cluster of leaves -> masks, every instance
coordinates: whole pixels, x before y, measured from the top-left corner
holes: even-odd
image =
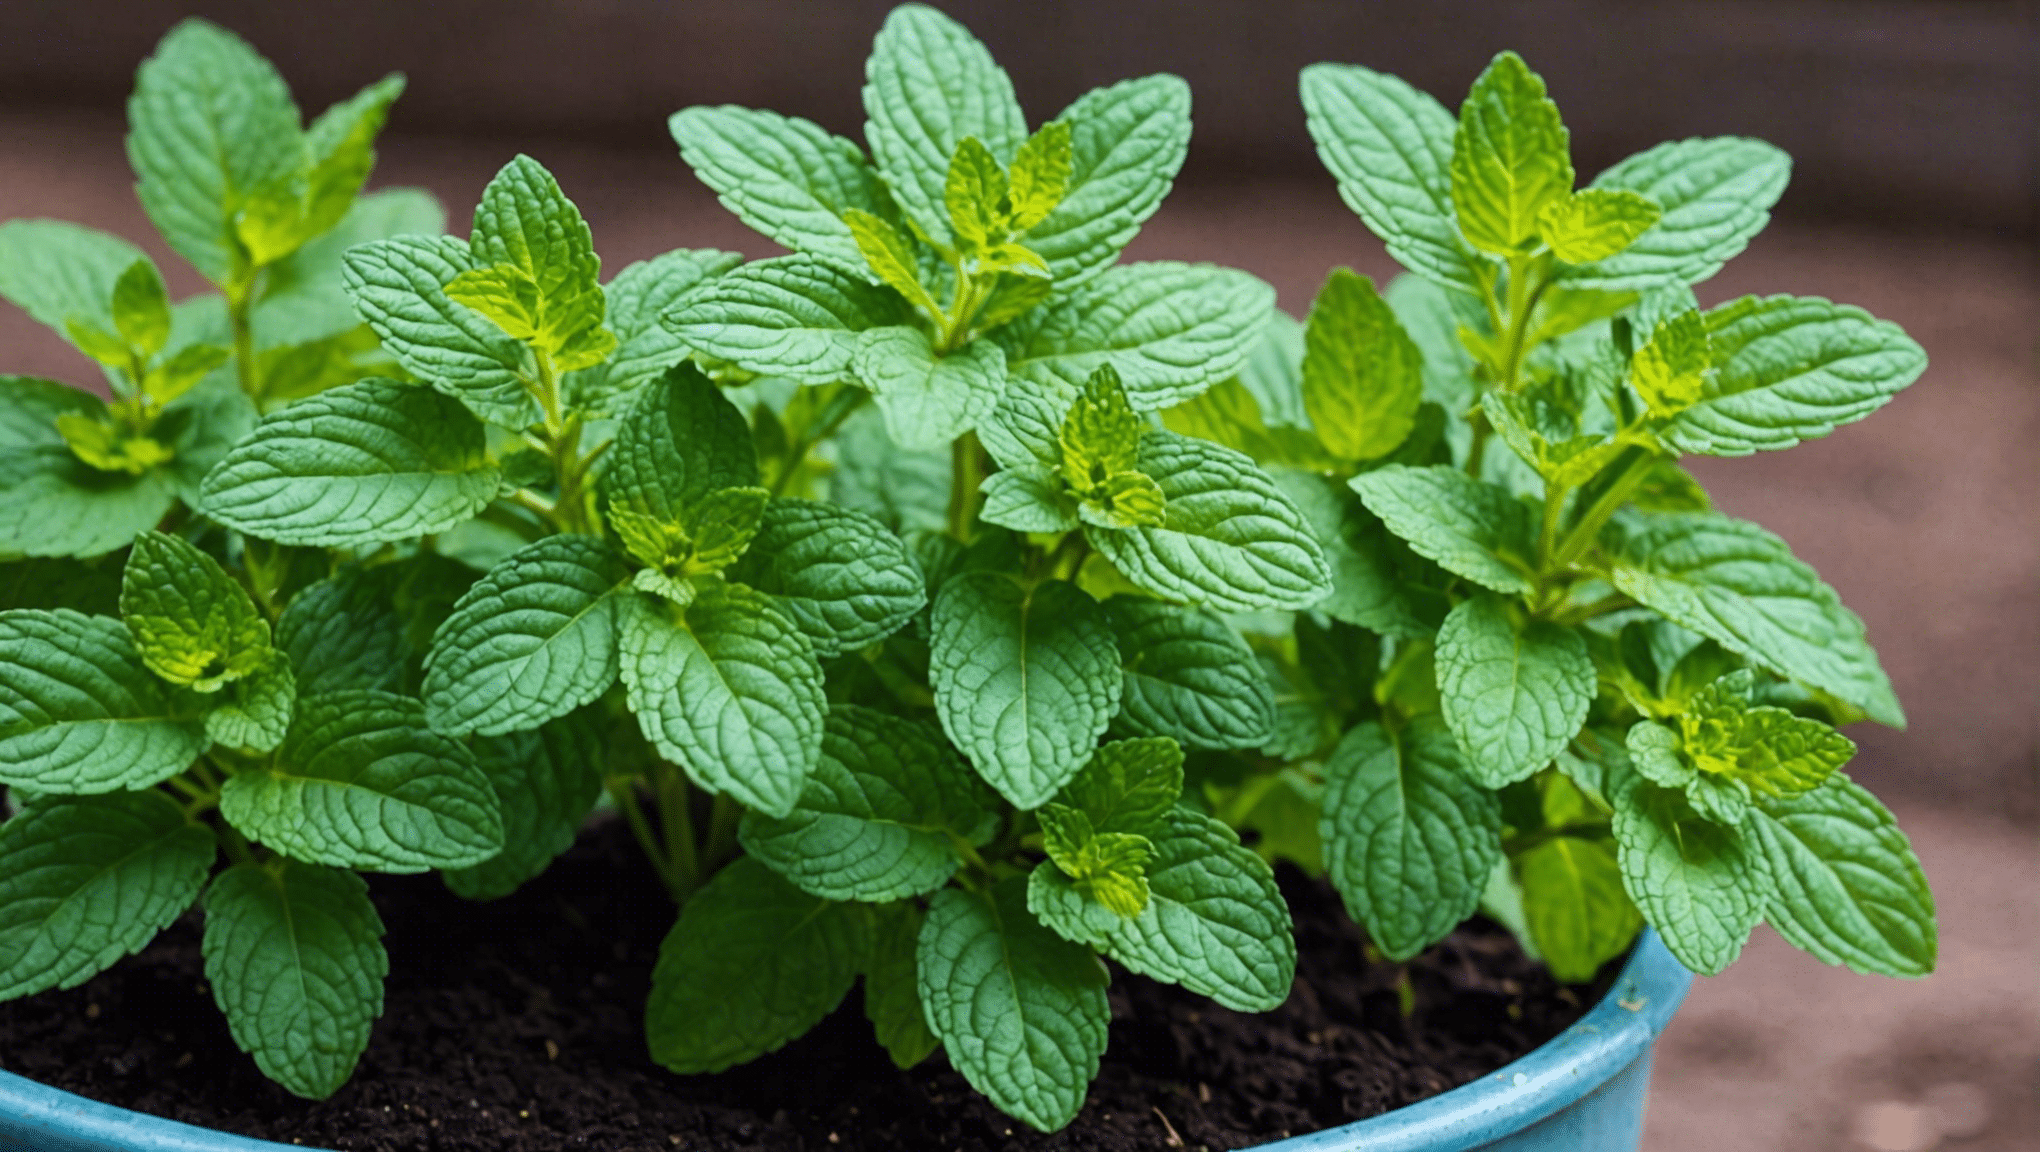
[[[355,870],[438,871],[459,895],[494,899],[541,872],[599,802],[615,807],[679,906],[645,1012],[651,1055],[677,1072],[714,1072],[782,1047],[831,1013],[857,981],[879,1040],[903,1067],[938,1050],[1002,1110],[1045,1130],[1077,1114],[1107,1041],[1106,960],[1251,1012],[1285,1000],[1297,957],[1272,860],[1328,872],[1382,954],[1406,959],[1485,906],[1572,980],[1622,951],[1647,918],[1692,968],[1718,971],[1761,916],[1821,956],[1884,972],[1932,965],[1931,898],[1884,810],[1836,770],[1854,749],[1830,724],[1901,717],[1855,617],[1771,535],[1713,513],[1675,455],[1780,448],[1869,412],[1921,370],[1917,347],[1854,309],[1782,296],[1699,311],[1688,287],[1742,247],[1783,185],[1783,157],[1747,140],[1667,145],[1576,191],[1557,112],[1513,55],[1483,75],[1459,120],[1391,77],[1321,65],[1304,76],[1312,127],[1348,198],[1413,271],[1386,295],[1341,269],[1299,326],[1244,272],[1116,259],[1166,193],[1188,147],[1188,90],[1168,75],[1097,89],[1031,133],[1005,73],[959,24],[911,4],[888,17],[868,62],[866,150],[805,121],[739,108],[687,108],[670,121],[683,157],[738,215],[793,256],[675,250],[603,278],[588,224],[542,165],[518,156],[486,188],[463,240],[414,192],[358,197],[394,80],[300,128],[280,80],[239,40],[198,22],[178,28],[140,74],[131,151],[164,236],[221,290],[172,307],[153,268],[119,241],[44,221],[0,227],[0,289],[108,366],[115,404],[49,382],[8,380],[0,575],[0,776],[21,811],[0,828],[0,996],[86,980],[201,899],[209,974],[238,1041],[286,1088],[323,1097],[347,1078],[380,1008],[381,929]]]

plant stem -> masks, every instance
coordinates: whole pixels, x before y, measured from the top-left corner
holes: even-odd
[[[691,788],[684,774],[668,763],[658,761],[654,763],[652,779],[658,805],[660,825],[666,841],[668,859],[674,876],[686,889],[689,896],[701,882],[702,864],[697,849],[691,811]]]
[[[1538,553],[1540,573],[1550,572],[1551,560],[1557,546],[1561,522],[1566,502],[1572,491],[1571,486],[1555,482],[1547,483],[1539,542]]]
[[[1655,464],[1655,455],[1647,448],[1633,447],[1624,451],[1622,469],[1611,484],[1602,492],[1565,537],[1551,561],[1550,568],[1563,570],[1578,559],[1592,544],[1607,521],[1622,505]]]
[[[250,313],[256,276],[255,272],[251,271],[244,277],[227,286],[228,316],[232,338],[232,351],[235,362],[238,385],[260,412],[262,399],[260,384],[255,375],[254,352]]]
[[[243,835],[223,818],[218,823],[215,830],[221,845],[231,860],[236,864],[248,864],[257,862],[253,850]]]
[[[950,535],[967,544],[971,537],[971,527],[975,519],[981,481],[978,440],[974,432],[968,432],[952,443],[952,486],[948,508],[948,527]]]
[[[706,873],[720,866],[737,854],[737,830],[743,811],[740,805],[726,794],[718,794],[714,798],[711,809],[709,836],[705,851],[702,856],[702,873]]]
[[[684,899],[666,854],[653,831],[637,797],[633,781],[628,778],[613,778],[605,782],[606,788],[660,879],[677,902]]]

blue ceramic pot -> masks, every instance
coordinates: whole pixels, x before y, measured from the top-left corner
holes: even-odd
[[[1632,1152],[1640,1141],[1652,1045],[1687,991],[1692,976],[1671,957],[1653,932],[1646,931],[1612,989],[1588,1014],[1555,1039],[1490,1076],[1393,1113],[1327,1131],[1259,1146],[1258,1152]],[[215,1132],[94,1102],[0,1071],[0,1152],[304,1152],[303,1148]]]

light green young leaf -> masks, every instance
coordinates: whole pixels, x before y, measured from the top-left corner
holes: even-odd
[[[597,721],[585,712],[553,720],[535,730],[473,740],[472,751],[497,796],[505,827],[504,849],[492,858],[464,868],[442,871],[444,883],[457,895],[470,900],[489,900],[506,896],[545,870],[553,859],[568,848],[603,790],[605,767],[605,737]]]
[[[1024,233],[1044,221],[1062,200],[1069,184],[1073,161],[1073,132],[1068,121],[1058,120],[1045,124],[1020,146],[1012,163],[1008,198],[1011,209],[1010,226],[1015,233]]]
[[[1687,453],[1728,456],[1788,448],[1801,441],[1821,437],[1880,408],[1925,371],[1926,353],[1894,323],[1875,319],[1861,309],[1817,298],[1782,296],[1742,298],[1706,313],[1706,327],[1716,371],[1703,396],[1679,414],[1662,433],[1667,444]]]
[[[1082,766],[1119,705],[1122,680],[1119,655],[1100,605],[1073,585],[1050,580],[1027,592],[999,573],[967,573],[944,582],[933,609],[930,671],[937,711],[946,732],[988,782],[1017,807],[1030,810],[1048,801]]]
[[[1763,918],[1770,877],[1761,849],[1746,832],[1701,817],[1679,792],[1638,780],[1617,795],[1613,826],[1625,888],[1678,961],[1696,973],[1712,976],[1726,968],[1740,952],[1753,926]]]
[[[47,219],[15,219],[0,225],[0,295],[75,344],[71,323],[80,321],[105,334],[116,330],[113,303],[116,287],[134,265],[148,260],[140,250],[116,236],[67,222]]]
[[[1435,99],[1394,76],[1351,65],[1321,63],[1305,68],[1299,81],[1309,129],[1322,162],[1337,180],[1342,198],[1385,243],[1395,260],[1432,282],[1473,294],[1479,290],[1473,269],[1476,258],[1468,249],[1454,217],[1451,174],[1456,126],[1453,115]]]
[[[1218,611],[1308,608],[1331,592],[1331,574],[1322,551],[1304,517],[1249,457],[1217,445],[1168,432],[1152,431],[1141,439],[1140,472],[1154,479],[1166,499],[1162,526],[1121,529],[1086,527],[1086,540],[1138,585],[1163,596],[1190,601]]]
[[[1272,689],[1244,640],[1220,616],[1208,611],[1129,596],[1115,596],[1104,603],[1125,666],[1120,721],[1136,735],[1170,738],[1189,749],[1255,749],[1273,737],[1275,708]]]
[[[1624,889],[1622,875],[1612,846],[1604,840],[1558,835],[1536,845],[1515,859],[1516,875],[1522,887],[1524,912],[1529,933],[1556,978],[1571,983],[1590,982],[1603,964],[1625,952],[1642,926],[1642,917]]]
[[[863,996],[867,1018],[872,1022],[877,1038],[898,1067],[913,1068],[940,1046],[940,1040],[930,1031],[920,1002],[916,954],[925,916],[916,903],[902,902],[874,910],[873,949],[865,964]]]
[[[262,667],[270,659],[270,626],[244,587],[227,574],[217,561],[183,539],[152,531],[138,535],[126,564],[120,609],[144,663],[165,680],[209,693]]]
[[[496,496],[501,473],[486,457],[483,426],[458,402],[424,388],[382,379],[368,379],[303,400],[268,417],[206,476],[201,491],[201,511],[225,525],[257,537],[297,546],[360,547],[442,531],[470,518]]]
[[[808,256],[796,255],[750,263],[707,282],[683,298],[666,315],[666,328],[685,345],[754,373],[787,377],[804,384],[822,385],[849,379],[861,332],[905,322],[909,313],[901,298],[887,287],[870,284],[862,273],[853,273]]]
[[[139,69],[128,110],[127,152],[138,177],[136,190],[143,207],[169,245],[214,283],[227,283],[243,260],[236,227],[242,211],[258,193],[291,183],[310,159],[301,134],[299,113],[284,82],[273,67],[240,38],[208,22],[191,18],[174,27]]]
[[[1673,418],[1702,398],[1712,360],[1706,323],[1698,312],[1689,310],[1675,315],[1659,323],[1644,346],[1638,349],[1631,361],[1629,379],[1655,416]]]
[[[932,8],[916,4],[893,9],[875,40],[867,63],[863,102],[868,118],[865,135],[892,195],[928,236],[946,244],[953,239],[943,197],[951,159],[967,136],[980,140],[1000,164],[1009,163],[1028,134],[1007,73],[994,62],[988,50],[961,25]]]
[[[375,162],[374,144],[387,119],[390,107],[406,88],[406,79],[400,74],[391,74],[326,109],[306,130],[305,141],[312,164],[306,179],[305,209],[296,239],[300,242],[324,234],[340,223],[352,208]]]
[[[1679,719],[1682,750],[1700,773],[1736,783],[1755,793],[1773,797],[1796,795],[1815,789],[1854,756],[1856,744],[1826,724],[1774,706],[1751,706],[1752,675],[1745,671],[1720,678],[1692,695]]]
[[[117,620],[60,609],[0,611],[0,772],[0,783],[41,793],[90,794],[148,787],[187,768],[209,745],[202,720],[187,701],[171,699],[143,665],[126,628]]]
[[[503,427],[521,430],[537,422],[539,411],[522,380],[536,375],[528,350],[488,318],[447,298],[443,287],[479,265],[465,240],[446,236],[398,236],[349,248],[344,257],[344,285],[356,309],[388,352],[410,373],[470,406],[479,416]]]
[[[177,500],[176,486],[159,469],[137,474],[96,470],[79,458],[57,427],[60,420],[78,419],[97,424],[108,420],[105,404],[98,396],[51,381],[28,377],[0,376],[0,553],[30,556],[95,556],[127,545],[135,535],[157,524]]]
[[[504,830],[495,794],[466,747],[427,728],[423,706],[413,699],[379,691],[347,690],[301,700],[284,743],[272,761],[236,772],[223,787],[219,811],[238,829],[293,859],[338,867],[403,873],[468,866],[492,857],[504,846]]]
[[[266,864],[244,863],[222,874],[205,893],[204,972],[236,1043],[267,1076],[298,1096],[324,1100],[351,1076],[383,1006],[383,982],[389,968],[382,942],[384,927],[359,876],[344,870],[279,859]]]
[[[1154,848],[1148,837],[1132,833],[1095,831],[1084,812],[1051,802],[1037,811],[1051,867],[1060,872],[1078,907],[1098,906],[1118,918],[1135,918],[1148,906],[1149,890],[1145,870]],[[1070,937],[1052,922],[1049,926]],[[1089,943],[1088,934],[1077,942]]]
[[[768,595],[809,640],[817,656],[826,659],[876,643],[904,627],[926,604],[926,589],[919,569],[899,538],[869,515],[823,502],[777,498],[766,505],[758,530],[742,560],[727,573],[729,578]]]
[[[696,286],[742,263],[740,255],[709,249],[681,249],[626,266],[604,289],[607,305],[607,326],[618,337],[618,347],[606,362],[570,374],[564,383],[568,406],[590,414],[617,415],[627,406],[627,398],[642,386],[660,377],[688,356],[690,349],[663,325],[663,314]]]
[[[1622,538],[1614,556],[1612,580],[1618,590],[1759,665],[1828,692],[1864,710],[1872,720],[1902,728],[1905,716],[1867,640],[1862,622],[1808,566],[1794,558],[1785,542],[1754,524],[1714,514],[1684,513],[1650,516]]]
[[[917,255],[910,241],[891,223],[872,213],[852,209],[844,212],[843,221],[849,229],[864,266],[882,282],[894,288],[911,304],[933,317],[945,316],[945,312],[921,282]]]
[[[1155,528],[1166,523],[1166,497],[1155,480],[1139,472],[1121,472],[1110,475],[1083,500],[1078,509],[1080,520],[1085,524],[1105,529]]]
[[[819,760],[791,814],[781,819],[754,812],[745,815],[739,835],[747,852],[805,892],[828,899],[885,902],[923,894],[943,885],[959,866],[953,842],[980,843],[993,829],[991,797],[932,726],[853,705],[835,705],[826,718]]]
[[[647,739],[667,758],[681,765],[698,786],[779,818],[791,813],[819,756],[826,703],[820,666],[803,634],[769,598],[741,585],[713,582],[702,589],[680,620],[656,601],[630,595],[619,603],[621,672],[631,706]]]
[[[690,899],[661,947],[646,1008],[646,1035],[653,1060],[679,1074],[715,1073],[778,1049],[804,1034],[837,1007],[853,983],[870,949],[870,917],[856,905],[833,903],[799,891],[756,860],[739,857]]]
[[[1666,142],[1624,160],[1593,179],[1592,188],[1632,191],[1651,200],[1664,211],[1658,222],[1622,252],[1589,266],[1565,269],[1561,275],[1568,286],[1606,291],[1645,291],[1671,284],[1695,284],[1711,277],[1767,224],[1770,208],[1782,193],[1790,176],[1791,159],[1781,150],[1759,140],[1731,137]]]
[[[152,262],[145,258],[134,261],[114,285],[111,302],[112,319],[120,339],[145,360],[152,359],[162,350],[170,335],[171,317],[167,293],[160,275]]]
[[[978,139],[966,135],[959,143],[950,160],[944,183],[943,201],[957,245],[967,250],[980,250],[1002,242],[1009,230],[1007,215],[1002,206],[1008,195],[1008,182],[1004,167]]]
[[[1076,528],[1080,521],[1058,475],[1045,469],[1013,468],[994,472],[979,486],[986,499],[978,514],[985,522],[1021,532],[1060,533]]]
[[[422,697],[432,727],[450,735],[492,735],[532,729],[592,701],[616,681],[618,670],[616,605],[630,572],[621,555],[607,542],[575,534],[544,538],[512,554],[466,591],[435,636],[426,662]]]
[[[1057,794],[1061,804],[1082,813],[1099,833],[1127,833],[1152,837],[1163,832],[1164,818],[1181,795],[1184,779],[1182,749],[1171,739],[1153,737],[1112,741],[1099,747],[1081,771]]]
[[[615,336],[602,326],[607,306],[599,282],[600,263],[588,227],[577,208],[564,196],[552,174],[529,156],[520,155],[504,167],[485,189],[476,210],[469,252],[477,267],[444,285],[447,297],[482,312],[511,335],[528,342],[562,372],[588,367],[603,360],[616,346]]]
[[[1844,964],[1858,972],[1897,976],[1923,976],[1934,970],[1938,949],[1935,903],[1915,853],[1887,810],[1872,795],[1838,771],[1816,790],[1785,798],[1758,797],[1746,829],[1767,860],[1770,883],[1764,915],[1787,941],[1830,964]]]
[[[695,175],[716,192],[723,205],[756,230],[788,248],[829,260],[850,271],[861,272],[865,264],[843,214],[854,209],[882,219],[891,213],[890,198],[858,146],[804,119],[727,105],[690,107],[674,114],[667,123],[671,134]]]
[[[1539,214],[1546,206],[1571,194],[1575,175],[1569,154],[1569,136],[1555,104],[1547,96],[1544,82],[1513,52],[1502,52],[1475,81],[1460,111],[1450,167],[1452,196],[1461,233],[1476,248],[1502,256],[1518,250],[1537,237]]]
[[[892,439],[907,450],[925,450],[943,446],[970,431],[991,415],[1006,387],[1007,376],[1003,350],[990,340],[976,340],[947,355],[938,355],[921,329],[904,326],[887,326],[864,332],[854,362],[857,380],[873,393]]]
[[[190,907],[204,885],[217,851],[213,834],[204,824],[188,820],[176,803],[160,792],[151,790],[75,798],[48,798],[32,803],[0,827],[0,999],[11,999],[51,988],[73,988],[142,947]]]
[[[1003,1111],[1045,1132],[1061,1129],[1079,1112],[1106,1044],[1110,1013],[1106,996],[1107,972],[1087,947],[1069,942],[1041,926],[1027,908],[1027,881],[1016,876],[982,895],[948,887],[935,896],[922,930],[917,953],[920,995],[928,1024],[944,1046],[953,1067]]]
[[[1159,73],[1092,90],[1071,104],[1043,132],[1060,122],[1070,126],[1068,178],[1061,197],[1047,217],[1027,230],[1026,245],[1048,262],[1055,285],[1071,288],[1108,268],[1167,193],[1186,155],[1190,136],[1190,87],[1179,77]]]
[[[1647,197],[1626,190],[1599,188],[1578,190],[1546,204],[1538,215],[1535,229],[1559,260],[1575,265],[1591,263],[1620,253],[1660,220],[1663,211]]]
[[[1099,367],[1087,380],[1063,420],[1057,437],[1063,479],[1074,490],[1082,494],[1105,482],[1112,474],[1134,471],[1140,466],[1139,441],[1151,425],[1132,410],[1121,382],[1110,363]]]
[[[1498,487],[1478,482],[1455,468],[1443,465],[1421,468],[1396,464],[1356,476],[1350,483],[1369,509],[1417,553],[1470,580],[1503,594],[1527,593],[1531,587],[1528,573],[1534,533],[1530,508]]]
[[[298,687],[288,656],[271,650],[266,661],[246,676],[234,681],[210,701],[212,707],[205,715],[206,736],[217,745],[253,752],[273,751],[285,738],[294,713]]]
[[[1496,789],[1529,777],[1550,762],[1582,728],[1597,689],[1597,673],[1578,632],[1546,621],[1525,621],[1501,597],[1481,596],[1462,602],[1449,613],[1437,636],[1435,662],[1444,718],[1459,746],[1468,775],[1484,787]]]
[[[1422,356],[1393,312],[1375,291],[1372,281],[1340,267],[1331,273],[1313,304],[1306,330],[1301,383],[1304,404],[1321,443],[1342,460],[1363,461],[1386,455],[1409,437],[1422,396]]]
[[[1333,618],[1389,636],[1419,638],[1434,631],[1418,616],[1419,606],[1394,558],[1399,546],[1379,519],[1366,509],[1349,489],[1320,475],[1284,468],[1271,473],[1282,491],[1300,510],[1324,553],[1332,575],[1332,592],[1314,608]]]
[[[92,419],[81,414],[68,413],[57,416],[54,426],[77,459],[99,473],[139,476],[170,460],[174,453],[151,437],[131,435],[111,421]]]
[[[1351,916],[1367,930],[1370,939],[1392,962],[1406,960],[1443,937],[1473,912],[1500,853],[1501,815],[1493,794],[1471,783],[1451,735],[1433,719],[1420,718],[1395,737],[1371,721],[1349,731],[1325,765],[1326,785],[1320,829],[1328,871]]]

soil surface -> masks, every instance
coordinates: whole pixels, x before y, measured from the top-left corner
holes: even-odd
[[[648,1061],[640,1029],[642,1004],[671,908],[617,823],[598,820],[552,869],[511,898],[480,906],[458,901],[431,876],[371,878],[392,959],[384,1013],[355,1077],[328,1102],[303,1102],[269,1083],[235,1047],[204,983],[196,918],[181,920],[144,951],[78,988],[0,1004],[0,1062],[9,1070],[107,1103],[252,1136],[360,1152],[537,1152],[597,1148],[605,1152],[1068,1149],[1089,1152],[1235,1148],[1379,1114],[1485,1075],[1557,1034],[1596,1000],[1617,967],[1611,963],[1598,987],[1562,987],[1524,957],[1506,932],[1476,919],[1408,965],[1416,1011],[1401,1015],[1394,966],[1370,962],[1330,888],[1284,867],[1280,882],[1297,918],[1299,977],[1288,1003],[1269,1015],[1238,1014],[1175,988],[1115,971],[1110,1046],[1084,1111],[1064,1132],[1043,1136],[996,1112],[938,1054],[911,1071],[897,1071],[873,1038],[856,991],[814,1032],[777,1053],[718,1076],[676,1077]]]

